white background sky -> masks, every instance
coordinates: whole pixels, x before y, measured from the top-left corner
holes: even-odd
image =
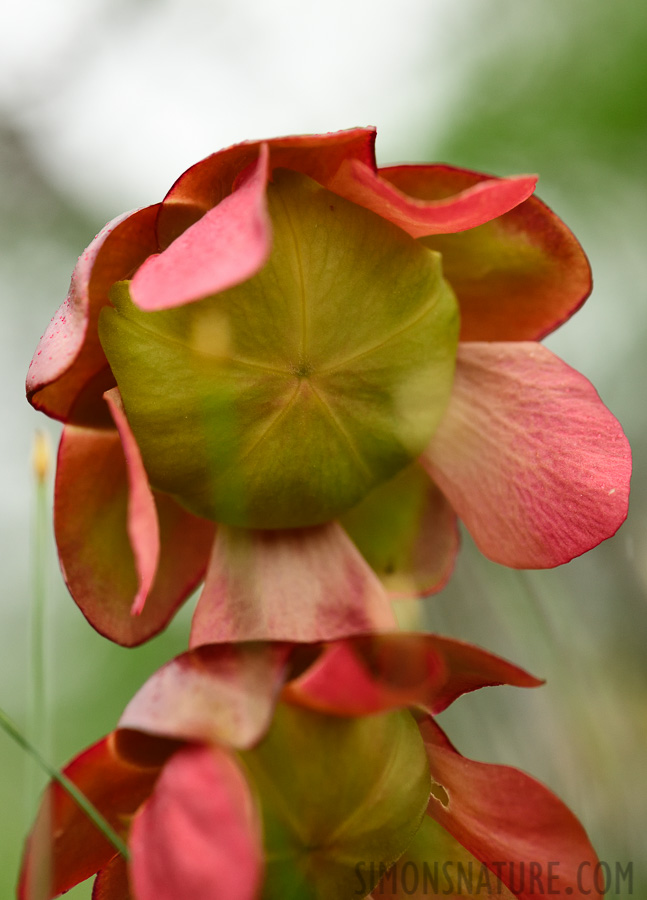
[[[37,152],[60,181],[89,203],[118,211],[158,200],[183,169],[209,153],[240,140],[290,133],[327,131],[367,124],[378,125],[378,152],[384,162],[421,157],[449,100],[456,70],[450,62],[460,46],[461,27],[471,4],[440,0],[328,0],[324,3],[248,0],[170,0],[138,3],[29,0],[8,7],[0,34],[0,102],[31,130]]]

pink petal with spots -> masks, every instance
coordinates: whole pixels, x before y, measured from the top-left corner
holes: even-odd
[[[248,640],[322,641],[370,631],[392,629],[395,623],[387,593],[338,523],[330,523],[322,526],[290,530],[254,531],[221,526],[218,530],[204,588],[194,615],[190,643],[192,647],[203,643]]]

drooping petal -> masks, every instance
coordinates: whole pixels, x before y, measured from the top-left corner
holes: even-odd
[[[490,868],[519,900],[525,900],[553,892],[556,897],[599,898],[599,893],[583,885],[579,875],[583,866],[596,867],[597,857],[582,826],[566,806],[543,785],[514,768],[476,762],[462,757],[452,746],[433,720],[428,718],[419,725],[426,745],[432,779],[441,787],[432,791],[428,813],[477,859]],[[551,873],[557,874],[557,881],[549,881]]]
[[[238,766],[226,751],[215,748],[192,746],[180,750],[166,765],[151,798],[134,819],[130,840],[132,854],[131,879],[137,900],[177,900],[182,897],[205,900],[221,897],[231,900],[255,900],[262,875],[262,846],[259,824],[250,791]]]
[[[190,168],[175,183],[166,197],[159,215],[157,228],[161,246],[165,247],[209,210],[216,206],[236,188],[239,175],[258,159],[261,142],[252,141],[235,145],[213,154]],[[375,167],[374,149],[375,128],[357,128],[344,131],[319,135],[304,135],[273,139],[265,142],[270,150],[270,169],[284,168],[303,173],[327,188],[343,161],[356,158],[369,166]]]
[[[124,456],[124,447],[116,430],[89,429],[68,426],[64,429],[59,450],[55,490],[55,531],[61,567],[70,592],[85,616],[98,631],[120,644],[131,646],[141,643],[160,631],[202,578],[213,539],[213,525],[182,510],[170,497],[160,494],[152,495],[136,462],[133,445],[128,444],[129,460]],[[157,556],[154,528],[149,528],[153,514],[159,525],[159,559],[151,589],[152,563]],[[144,598],[147,602],[139,615],[132,615],[133,601],[139,610]],[[130,489],[129,479],[135,487],[134,496]]]
[[[114,282],[128,278],[148,255],[158,250],[155,226],[159,204],[113,219],[97,236],[81,256],[74,271],[68,296],[52,320],[41,340],[29,368],[26,386],[28,398],[34,407],[57,419],[79,425],[104,426],[112,424],[101,394],[116,383],[112,377],[97,334],[97,323],[100,309],[108,303],[108,292]]]
[[[47,790],[34,827],[27,841],[18,890],[19,900],[42,900],[55,897],[91,876],[108,864],[115,855],[115,849],[60,786],[54,782]],[[125,836],[132,815],[151,792],[159,773],[159,766],[139,767],[126,762],[116,754],[111,735],[85,750],[62,771],[85,795],[120,835]]]
[[[459,544],[459,539],[456,515],[446,499],[420,465],[416,463],[388,482],[375,489],[360,503],[340,518],[341,523],[371,567],[391,594],[397,597],[426,596],[441,589],[446,583],[452,571]]]
[[[250,278],[263,266],[269,255],[271,243],[271,227],[266,198],[269,156],[267,144],[260,146],[259,159],[237,189],[185,231],[161,254],[149,256],[135,274],[131,284],[131,294],[134,301],[141,309],[148,311],[166,309],[179,306],[223,291]]]
[[[505,178],[487,178],[480,183],[453,191],[451,195],[436,199],[424,199],[405,193],[371,167],[358,160],[346,160],[331,183],[330,189],[357,204],[371,210],[397,225],[413,237],[417,238],[430,235],[460,232],[477,227],[507,212],[520,204],[533,193],[538,176],[527,175]]]
[[[481,648],[461,641],[436,635],[426,635],[426,641],[443,660],[445,671],[445,679],[423,703],[434,714],[439,714],[461,695],[487,686],[508,685],[527,688],[540,686],[543,682],[516,665]]]
[[[119,722],[119,729],[133,729],[174,739],[244,748],[252,746],[268,728],[277,695],[283,682],[290,645],[245,643],[203,646],[183,654],[159,669],[137,693],[127,706]],[[120,747],[120,734],[118,730],[117,741]]]
[[[117,855],[108,865],[100,870],[94,883],[91,900],[134,900],[130,890],[128,875],[127,864],[123,857]]]
[[[149,485],[139,449],[127,422],[118,388],[114,388],[104,395],[118,432],[125,459],[128,485],[127,532],[133,555],[138,587],[131,609],[131,615],[139,615],[143,610],[145,602],[151,590],[159,562],[160,548],[159,526],[154,497]]]
[[[260,640],[321,641],[371,631],[394,628],[395,621],[388,598],[381,584],[339,525],[329,523],[322,526],[291,530],[257,531],[219,526],[203,590],[193,619],[190,646],[229,641]]]
[[[415,721],[406,710],[352,719],[320,714],[279,703],[270,732],[254,749],[241,754],[262,806],[267,860],[267,875],[262,896],[266,900],[328,900],[356,896],[358,868],[363,864],[375,873],[369,880],[369,890],[377,882],[379,863],[389,866],[401,855],[417,831],[428,802],[430,782],[425,753]]]
[[[413,633],[363,636],[329,644],[321,656],[300,675],[286,686],[283,696],[288,701],[337,715],[360,716],[399,707],[418,706],[438,714],[462,694],[482,687],[503,684],[530,687],[543,683],[518,667],[475,646],[435,635]]]
[[[427,237],[422,243],[442,253],[444,273],[456,293],[461,309],[461,340],[537,340],[553,330],[574,313],[589,295],[592,283],[589,264],[577,239],[559,218],[543,203],[534,196],[512,209],[467,232]],[[489,176],[445,165],[426,166],[400,166],[380,170],[380,175],[400,190],[421,200],[438,201],[488,182]]]
[[[619,424],[602,403],[591,383],[541,345],[530,343],[469,343],[459,349],[453,393],[445,417],[421,460],[466,525],[482,552],[497,563],[520,568],[541,568],[559,565],[588,550],[615,533],[626,517],[631,467],[630,447]]]

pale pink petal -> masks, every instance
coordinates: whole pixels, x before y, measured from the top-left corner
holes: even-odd
[[[221,897],[230,900],[257,900],[262,876],[262,843],[257,815],[247,783],[233,758],[224,750],[191,745],[177,752],[166,765],[151,797],[134,819],[129,842],[132,854],[130,871],[134,894],[140,900],[214,900]]]
[[[232,746],[240,749],[253,746],[269,727],[277,695],[283,683],[290,645],[280,644],[243,643],[202,646],[181,655],[158,670],[137,693],[127,706],[119,722],[119,729],[132,729],[173,739]]]
[[[220,292],[250,278],[262,267],[269,255],[271,244],[271,227],[266,200],[266,188],[269,171],[269,153],[267,145],[262,144],[257,161],[243,179],[237,189],[186,230],[163,253],[150,256],[134,275],[130,288],[133,301],[141,308],[148,311],[176,307]]]
[[[421,460],[462,519],[482,552],[494,561],[517,568],[543,568],[559,565],[586,551],[613,535],[626,518],[631,468],[630,448],[619,423],[602,403],[591,383],[542,346],[533,342],[516,343],[471,343],[460,345],[454,387],[448,410]]]
[[[537,176],[527,175],[505,178],[491,178],[447,198],[439,200],[424,200],[405,194],[363,162],[358,160],[348,160],[340,168],[329,189],[336,193],[374,212],[397,225],[415,238],[436,234],[445,234],[459,232],[479,226],[511,210],[530,196],[535,188]]]
[[[204,588],[194,615],[190,645],[194,647],[202,643],[248,640],[322,641],[370,631],[393,629],[395,622],[389,600],[383,587],[340,526],[334,522],[321,526],[290,530],[257,531],[223,527],[218,530]]]

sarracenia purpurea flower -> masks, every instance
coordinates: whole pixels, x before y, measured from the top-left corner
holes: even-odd
[[[62,569],[73,597],[94,627],[122,645],[139,644],[163,628],[179,605],[207,574],[194,621],[193,643],[247,638],[326,639],[392,625],[388,592],[419,596],[439,589],[449,576],[458,544],[457,515],[488,557],[511,567],[538,568],[562,564],[613,534],[626,516],[631,463],[626,437],[589,382],[537,342],[580,307],[591,287],[588,261],[570,230],[533,194],[535,177],[496,178],[444,165],[375,166],[373,129],[244,143],[212,155],[184,173],[161,203],[113,220],[80,257],[67,298],[45,333],[32,362],[26,387],[33,406],[66,423],[59,450],[55,497],[55,528]]]
[[[591,900],[601,895],[577,878],[584,864],[593,870],[598,860],[584,831],[572,813],[548,789],[516,769],[469,760],[455,751],[434,718],[462,693],[495,683],[533,687],[540,683],[518,667],[470,645],[432,635],[388,634],[357,637],[319,645],[276,643],[206,645],[181,655],[154,674],[127,706],[117,730],[75,758],[64,771],[128,843],[130,862],[120,855],[57,783],[50,787],[25,850],[18,900],[49,900],[98,872],[93,895],[94,900],[215,900],[327,900],[369,896],[411,897],[412,872],[435,871],[439,894],[447,897],[461,867],[479,881],[478,897],[529,898],[542,894]]]

